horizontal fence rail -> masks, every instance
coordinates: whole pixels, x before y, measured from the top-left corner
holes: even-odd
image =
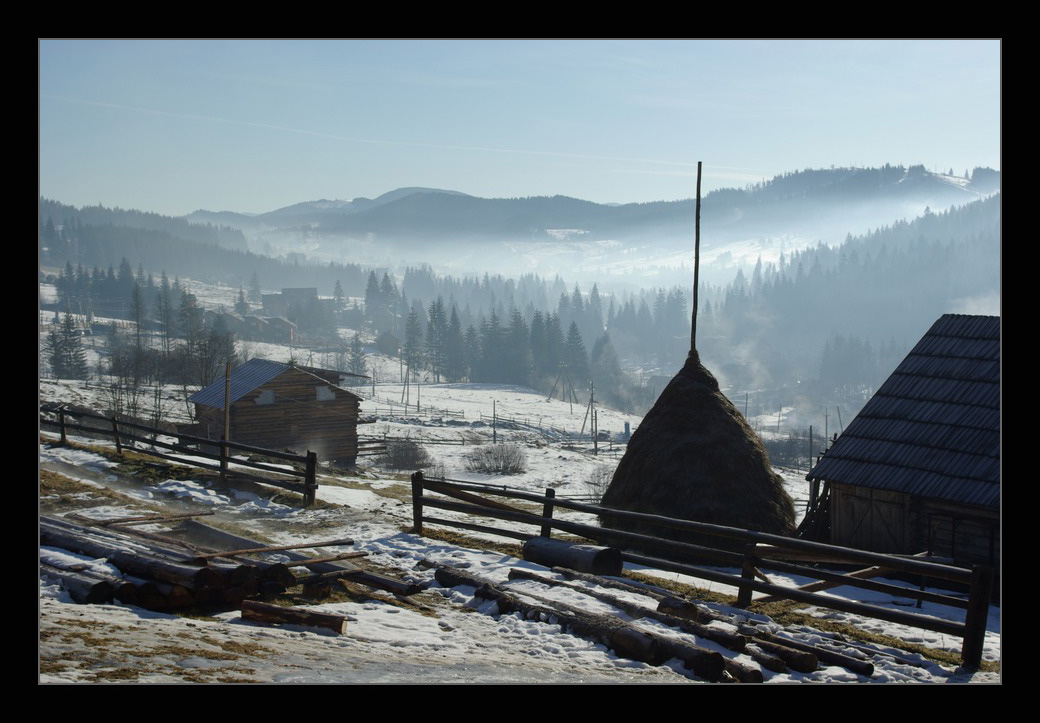
[[[317,483],[316,479],[317,459],[314,451],[301,455],[222,440],[215,440],[91,413],[75,412],[75,419],[96,420],[105,424],[108,428],[71,422],[67,419],[66,410],[60,407],[41,407],[41,412],[55,413],[59,419],[55,422],[40,416],[41,425],[47,424],[58,427],[61,443],[66,443],[69,430],[110,437],[114,440],[117,452],[122,454],[124,446],[138,453],[186,464],[184,458],[158,451],[155,447],[191,457],[212,460],[218,464],[210,464],[194,459],[187,463],[206,469],[218,471],[225,482],[229,476],[278,487],[303,495],[305,505],[312,505],[316,499]],[[251,460],[231,457],[233,451],[245,452],[287,461],[293,465],[293,470]],[[303,479],[298,482],[249,474],[238,470],[231,474],[228,469],[229,463],[287,477]],[[177,437],[179,444],[162,441],[160,437]],[[136,441],[150,447],[135,446]],[[206,449],[215,447],[218,451],[214,453]],[[184,443],[199,445],[195,449]],[[133,433],[138,430],[148,437]]]
[[[883,554],[735,528],[609,508],[556,497],[551,487],[544,495],[458,480],[426,478],[418,471],[411,478],[414,532],[421,535],[424,523],[449,526],[526,541],[534,537],[549,537],[554,529],[604,544],[657,551],[658,557],[624,551],[623,560],[738,587],[738,606],[751,605],[753,592],[767,593],[772,599],[787,599],[963,638],[962,657],[965,665],[977,667],[981,661],[993,571],[980,565],[969,569],[917,559]],[[817,594],[809,589],[795,589],[772,584],[758,569],[762,567],[817,579],[821,582],[806,587],[816,590],[846,585],[966,610],[964,622],[954,622],[919,613],[901,611]],[[969,587],[969,600],[921,590],[905,588],[856,576],[787,562],[786,557],[823,561],[833,564],[865,564],[877,567],[869,573],[898,572],[949,581]],[[556,507],[606,518],[719,537],[738,543],[744,552],[720,549],[552,517]],[[530,525],[539,529],[531,533],[425,515],[427,507]],[[693,564],[691,560],[741,568],[739,576]],[[541,505],[540,514],[489,497],[502,498]]]

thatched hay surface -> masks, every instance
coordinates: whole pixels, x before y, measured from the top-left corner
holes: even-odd
[[[697,352],[691,352],[684,367],[671,381],[633,435],[603,499],[603,506],[784,535],[794,534],[794,505],[782,486],[782,479],[774,472],[761,441],[732,403],[720,392],[717,380],[700,362]],[[732,547],[719,537],[706,537],[603,518],[606,526],[719,547]]]

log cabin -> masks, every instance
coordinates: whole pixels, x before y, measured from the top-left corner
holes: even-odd
[[[799,532],[802,536],[850,547],[890,553],[914,554],[925,552],[966,564],[1000,565],[1000,317],[946,314],[935,323],[806,476],[811,483],[810,510]]]
[[[308,368],[261,359],[252,359],[232,371],[230,379],[230,441],[278,450],[290,450],[297,453],[315,452],[320,460],[345,465],[356,463],[360,397],[338,385],[342,376],[357,376],[334,371]],[[225,380],[219,379],[190,397],[189,401],[195,404],[197,422],[193,427],[202,436],[219,440],[223,430]]]

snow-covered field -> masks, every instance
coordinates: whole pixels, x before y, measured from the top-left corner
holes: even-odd
[[[284,545],[340,535],[353,538],[377,568],[430,588],[416,598],[420,606],[397,605],[385,598],[311,605],[316,610],[347,615],[351,622],[345,636],[294,626],[261,626],[243,621],[236,610],[199,618],[156,613],[127,605],[75,605],[45,574],[40,577],[39,680],[46,683],[120,681],[146,682],[531,683],[687,683],[697,681],[676,659],[656,667],[618,657],[603,645],[563,632],[555,620],[526,620],[516,615],[499,615],[496,606],[474,598],[472,587],[442,588],[435,582],[430,564],[452,565],[505,584],[509,568],[540,569],[513,557],[412,535],[409,491],[400,474],[362,461],[362,476],[344,478],[328,475],[320,482],[318,507],[304,510],[255,492],[213,488],[200,479],[170,479],[144,483],[120,473],[118,465],[93,452],[41,444],[39,465],[78,482],[81,491],[66,496],[79,513],[97,517],[124,517],[140,511],[135,505],[215,513],[219,519]],[[409,438],[420,442],[432,458],[430,473],[539,493],[552,486],[560,496],[587,498],[601,492],[624,450],[624,431],[637,428],[640,417],[597,407],[600,441],[594,449],[585,400],[572,404],[522,387],[485,384],[403,384],[400,363],[369,348],[365,356],[375,383],[359,388],[363,416],[377,421],[361,426],[362,439]],[[875,659],[876,673],[868,679],[832,665],[809,674],[765,672],[766,682],[996,682],[1000,673],[969,673],[941,666],[913,652],[889,650],[903,662]],[[105,410],[109,389],[104,377],[87,382],[40,379],[39,398]],[[494,441],[520,446],[526,456],[526,471],[508,477],[471,471],[467,459],[475,448]],[[962,641],[825,609],[812,614],[941,650],[957,651]],[[331,360],[320,354],[281,345],[254,342],[241,345],[242,355],[328,367]],[[604,604],[575,593],[514,580],[508,587],[597,611]],[[808,494],[803,471],[778,469],[801,517]],[[840,587],[827,593],[905,610],[908,601]],[[190,289],[210,305],[232,303],[238,290],[191,283]],[[188,421],[183,389],[164,389],[164,412],[170,420]],[[985,660],[1000,661],[1000,609],[991,610]],[[716,583],[648,570],[648,574],[729,595],[736,591]],[[92,371],[105,353],[103,338],[83,337]],[[824,639],[818,629],[787,629],[787,633],[815,643]],[[926,613],[959,621],[963,614],[926,603]],[[115,504],[102,495],[111,488],[133,502]],[[55,315],[40,314],[41,343]],[[795,586],[806,581],[771,573],[772,580]],[[470,539],[502,542],[502,538],[471,532]],[[745,611],[714,607],[755,622]],[[530,532],[522,525],[496,521],[495,525]],[[41,560],[65,553],[41,548]],[[556,510],[558,515],[583,520],[588,516]],[[770,429],[774,418],[761,419],[760,427]],[[751,660],[715,646],[726,656]],[[55,500],[41,497],[41,507]]]
[[[489,552],[410,535],[411,511],[406,481],[389,471],[367,465],[362,477],[324,477],[318,495],[321,505],[304,511],[257,494],[208,487],[199,480],[165,480],[145,484],[119,473],[113,463],[94,453],[40,444],[40,466],[79,480],[86,498],[105,486],[143,504],[216,512],[218,519],[252,530],[282,545],[347,535],[368,555],[366,561],[401,578],[430,586],[416,598],[421,606],[399,606],[384,598],[310,605],[313,609],[347,615],[350,621],[344,636],[296,626],[263,626],[243,621],[236,610],[198,619],[161,614],[126,605],[75,605],[44,575],[40,584],[40,681],[48,683],[123,680],[138,682],[541,683],[688,683],[697,681],[676,659],[657,667],[620,658],[600,644],[564,632],[554,620],[526,620],[517,615],[499,615],[495,605],[474,598],[472,587],[439,587],[428,564],[449,564],[505,584],[510,567],[546,570],[498,552]],[[494,385],[425,385],[409,388],[410,402],[463,414],[461,418],[394,416],[363,427],[363,435],[422,438],[437,470],[449,477],[487,482],[539,492],[551,485],[562,496],[588,496],[597,470],[612,471],[617,459],[608,453],[593,456],[590,443],[550,437],[543,428],[551,425],[575,433],[581,429],[585,410],[522,388]],[[999,682],[999,673],[971,673],[940,665],[914,652],[887,650],[899,659],[875,658],[875,673],[869,679],[832,665],[810,673],[764,673],[767,682]],[[527,455],[527,471],[517,476],[495,477],[466,470],[466,455],[475,445],[492,441],[491,407],[500,417],[523,418],[527,428],[498,427],[498,441],[522,445]],[[827,610],[812,613],[937,649],[958,651],[961,640]],[[577,593],[514,580],[508,587],[597,610],[604,604]],[[905,610],[907,600],[840,587],[827,593]],[[41,398],[89,398],[91,391],[74,383],[41,385]],[[615,437],[628,421],[633,429],[640,419],[601,408],[599,428]],[[77,510],[95,517],[127,517],[135,508],[98,499],[96,505]],[[985,660],[1000,661],[1000,609],[992,608]],[[366,413],[402,396],[402,387],[385,383],[362,408]],[[782,472],[801,513],[806,493],[802,474]],[[805,626],[784,631],[805,641],[823,642],[825,634]],[[659,576],[735,595],[724,586],[660,572]],[[963,614],[926,602],[926,614],[960,620]],[[769,626],[768,619],[716,605],[717,609]],[[758,667],[749,657],[716,647],[725,655]],[[782,584],[800,585],[805,581],[772,574]]]

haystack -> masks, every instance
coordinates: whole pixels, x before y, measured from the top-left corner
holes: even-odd
[[[695,349],[633,434],[602,501],[606,507],[786,535],[794,532],[794,510],[792,500],[783,488],[781,478],[773,470],[763,444],[733,404],[721,392],[716,378],[701,363]],[[677,530],[619,521],[604,517],[602,521],[606,526],[714,547],[733,547],[724,538],[691,534]]]
[[[740,413],[722,393],[714,376],[700,363],[696,342],[698,300],[702,163],[697,164],[697,184],[693,301],[690,351],[686,363],[661,394],[634,434],[601,502],[606,507],[789,536],[794,532],[794,506],[770,463],[765,447]],[[606,526],[710,547],[739,548],[740,544],[722,537],[692,533],[605,517],[601,521]]]

